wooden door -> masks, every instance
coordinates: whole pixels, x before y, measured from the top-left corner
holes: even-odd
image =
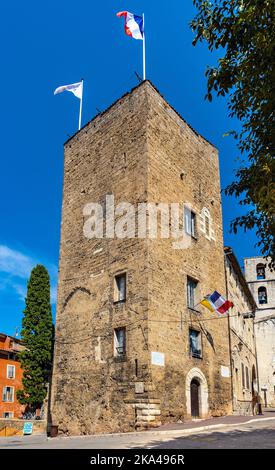
[[[191,394],[191,413],[192,417],[197,418],[200,416],[199,403],[199,392],[200,386],[199,382],[195,379],[194,378],[191,382],[191,386],[190,390]]]

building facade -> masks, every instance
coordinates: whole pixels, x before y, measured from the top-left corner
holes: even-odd
[[[251,415],[257,412],[257,397],[259,388],[257,366],[256,341],[254,327],[255,312],[257,307],[236,257],[230,247],[225,247],[225,261],[227,292],[227,297],[233,302],[234,306],[230,311],[229,320],[230,329],[229,334],[231,357],[231,370],[233,393],[233,413],[240,415]]]
[[[255,318],[255,328],[256,342],[258,361],[260,392],[263,406],[270,407],[275,407],[275,272],[270,270],[268,266],[268,261],[264,258],[258,256],[253,258],[244,258],[245,276],[252,294],[255,300],[257,307]]]
[[[18,360],[18,353],[23,347],[20,340],[9,336],[0,332],[0,418],[20,418],[24,410],[24,406],[20,405],[16,397],[16,391],[22,388],[22,379],[23,373]]]
[[[51,421],[62,433],[73,434],[126,431],[198,417],[218,416],[230,413],[232,409],[228,323],[198,304],[204,295],[216,289],[225,296],[224,258],[218,153],[215,147],[193,130],[163,98],[149,81],[145,81],[95,118],[65,144],[65,160],[55,349],[51,401]]]

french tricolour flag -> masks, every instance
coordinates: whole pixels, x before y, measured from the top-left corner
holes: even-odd
[[[199,303],[203,305],[211,311],[215,311],[221,314],[222,314],[226,313],[229,309],[233,307],[235,305],[230,301],[225,299],[216,291],[215,290],[212,294],[205,296],[203,300]]]
[[[138,39],[143,40],[144,36],[144,32],[143,17],[139,16],[136,15],[127,11],[117,12],[117,16],[120,17],[124,16],[125,20],[125,33],[129,36],[133,37],[134,39]]]

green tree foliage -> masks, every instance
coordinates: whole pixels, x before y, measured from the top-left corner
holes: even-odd
[[[274,91],[275,77],[274,65],[275,49],[275,0],[212,0],[192,0],[198,12],[190,25],[195,33],[194,46],[199,41],[206,41],[211,52],[216,49],[223,53],[216,67],[208,67],[206,74],[208,85],[207,99],[211,101],[213,92],[220,96],[228,96],[229,117],[238,117],[241,123],[241,132],[229,132],[237,139],[239,151],[244,157],[235,175],[235,179],[225,190],[226,194],[237,196],[241,205],[248,207],[244,215],[233,220],[231,226],[235,233],[239,227],[246,229],[256,228],[259,246],[263,255],[271,257],[271,265],[275,267],[275,183],[274,134],[274,107],[275,95]]]
[[[45,267],[41,265],[37,265],[32,271],[28,283],[27,290],[26,305],[22,322],[21,336],[26,349],[20,353],[19,357],[23,373],[23,389],[17,392],[17,397],[20,403],[28,405],[32,409],[36,409],[41,408],[47,392],[47,384],[51,368],[52,360],[53,338],[53,328],[51,307],[50,300],[50,281],[48,272]]]

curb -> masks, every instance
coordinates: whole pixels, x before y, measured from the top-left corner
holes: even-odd
[[[269,417],[265,418],[251,419],[250,420],[243,422],[230,423],[226,424],[227,423],[216,424],[185,429],[177,430],[151,431],[147,431],[119,433],[93,434],[89,435],[72,436],[54,437],[56,438],[47,437],[47,440],[73,439],[78,438],[84,439],[95,438],[110,438],[126,436],[130,436],[135,437],[148,435],[152,436],[183,435],[193,434],[199,432],[203,432],[214,429],[218,429],[226,427],[236,427],[258,422],[268,421],[275,420],[275,417]]]

